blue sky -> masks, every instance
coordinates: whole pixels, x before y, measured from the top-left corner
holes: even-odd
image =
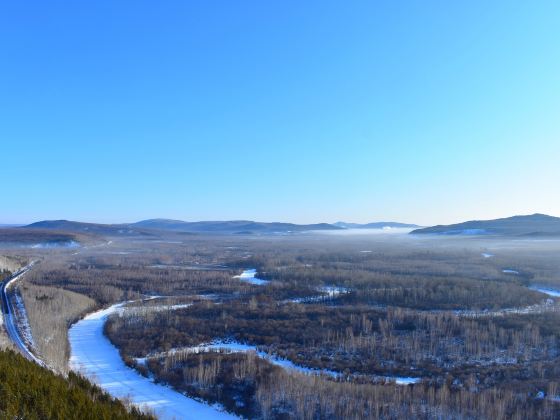
[[[0,4],[0,135],[2,195],[0,222],[9,223],[58,218],[106,222],[134,221],[142,218],[167,217],[188,220],[229,219],[281,220],[297,222],[394,220],[427,224],[541,212],[560,216],[560,3],[556,1],[468,1],[346,1],[120,1],[98,0],[94,2],[58,1],[19,1]]]

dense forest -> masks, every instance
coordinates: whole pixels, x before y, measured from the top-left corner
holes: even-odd
[[[118,419],[151,419],[150,415],[143,414],[133,407],[127,408],[119,401],[114,399],[84,378],[72,373],[66,378],[58,376],[11,351],[0,351],[0,418],[7,419],[88,419],[94,420],[101,419],[109,420]]]
[[[126,363],[141,373],[195,397],[221,404],[228,410],[248,418],[399,418],[407,416],[418,418],[551,418],[560,415],[558,381],[560,374],[560,305],[558,300],[530,287],[537,285],[558,287],[557,249],[553,245],[525,244],[521,247],[485,241],[383,241],[372,238],[287,237],[269,238],[201,237],[108,241],[102,246],[70,252],[55,250],[42,251],[43,259],[19,287],[27,303],[30,324],[39,345],[48,350],[51,337],[41,333],[55,327],[58,335],[84,311],[127,300],[128,306],[109,318],[104,332],[119,349]],[[259,351],[227,352],[219,350],[192,352],[203,343],[245,344]],[[243,270],[254,267],[262,283],[237,277]],[[311,374],[272,363],[275,358],[302,369],[311,369]],[[397,377],[415,378],[411,385],[394,384]],[[61,358],[44,350],[45,357],[60,365]],[[68,354],[68,349],[58,345],[57,355]]]

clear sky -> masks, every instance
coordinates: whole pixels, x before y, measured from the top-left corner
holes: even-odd
[[[318,222],[391,220],[430,224],[540,212],[560,216],[560,2],[556,1],[245,1],[160,1],[128,0],[62,1],[3,1],[0,6],[0,152],[1,199],[0,224],[60,218],[117,223],[161,216],[186,220],[247,219],[266,221]]]

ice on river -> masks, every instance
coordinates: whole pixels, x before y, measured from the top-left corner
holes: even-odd
[[[247,269],[249,270],[244,270],[241,275],[234,276],[234,278],[236,278],[240,280],[251,284],[258,285],[264,285],[268,283],[268,281],[266,280],[260,279],[256,277],[257,270],[255,269]]]
[[[542,293],[546,294],[552,297],[560,297],[560,290],[548,288],[546,287],[530,286],[532,287],[528,287],[532,290],[538,291]]]
[[[236,418],[232,415],[221,411],[214,407],[187,397],[165,386],[156,384],[125,365],[120,356],[118,351],[103,334],[103,327],[108,316],[118,310],[124,304],[117,304],[106,309],[92,313],[71,327],[69,331],[69,339],[71,347],[70,368],[83,374],[113,396],[119,398],[129,398],[136,405],[140,407],[148,407],[161,419],[225,419]]]

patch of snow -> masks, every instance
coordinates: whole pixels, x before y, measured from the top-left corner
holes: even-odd
[[[350,292],[350,289],[342,287],[334,286],[323,286],[316,289],[317,291],[322,293],[321,295],[290,299],[286,302],[301,303],[308,303],[319,302],[329,300],[341,294],[345,294]]]
[[[109,315],[114,313],[126,303],[120,303],[103,310],[92,313],[72,326],[69,331],[69,338],[71,349],[70,365],[71,369],[80,372],[96,383],[103,389],[116,398],[129,398],[135,405],[153,410],[159,419],[225,419],[236,418],[232,415],[221,411],[209,405],[187,397],[165,386],[156,384],[125,365],[118,351],[103,334],[103,327]]]
[[[28,347],[35,351],[36,347],[33,339],[26,311],[23,300],[18,292],[14,293],[16,310],[17,314],[16,318],[17,320],[18,328],[23,339]]]
[[[495,256],[494,254],[488,253],[482,253],[481,255],[485,258],[491,258]]]
[[[541,303],[522,307],[506,308],[492,311],[490,310],[459,310],[453,311],[457,316],[472,317],[472,318],[485,317],[499,317],[511,314],[521,315],[532,314],[536,314],[548,312],[560,312],[560,306],[555,304],[554,300],[550,298]]]
[[[71,240],[73,241],[59,242],[47,242],[39,243],[29,246],[33,249],[42,249],[63,248],[77,248],[81,246],[78,242]]]
[[[328,297],[334,297],[341,294],[345,294],[349,292],[349,289],[347,288],[335,286],[324,286],[317,289],[321,292],[326,293]]]
[[[519,273],[518,271],[510,269],[503,269],[502,272],[506,274],[511,274],[518,275]]]
[[[245,270],[239,275],[233,277],[236,278],[244,282],[246,282],[255,285],[265,285],[270,282],[269,281],[257,278],[256,276],[257,270],[255,269],[247,269],[249,270]]]
[[[537,291],[548,295],[554,297],[560,297],[560,290],[543,287],[534,286],[530,286],[529,289]]]
[[[407,385],[419,383],[421,380],[421,378],[413,377],[386,377],[390,380],[394,378],[396,384],[399,385]]]
[[[167,352],[157,354],[150,357],[161,357],[178,353],[196,354],[212,352],[212,351],[228,353],[241,353],[254,352],[260,357],[268,361],[273,364],[289,370],[294,370],[306,374],[320,375],[322,374],[333,377],[337,377],[341,375],[340,373],[329,370],[312,369],[295,364],[287,359],[283,359],[259,350],[256,346],[235,342],[236,341],[230,342],[217,341],[209,344],[203,344],[198,346],[179,349],[174,349]]]

